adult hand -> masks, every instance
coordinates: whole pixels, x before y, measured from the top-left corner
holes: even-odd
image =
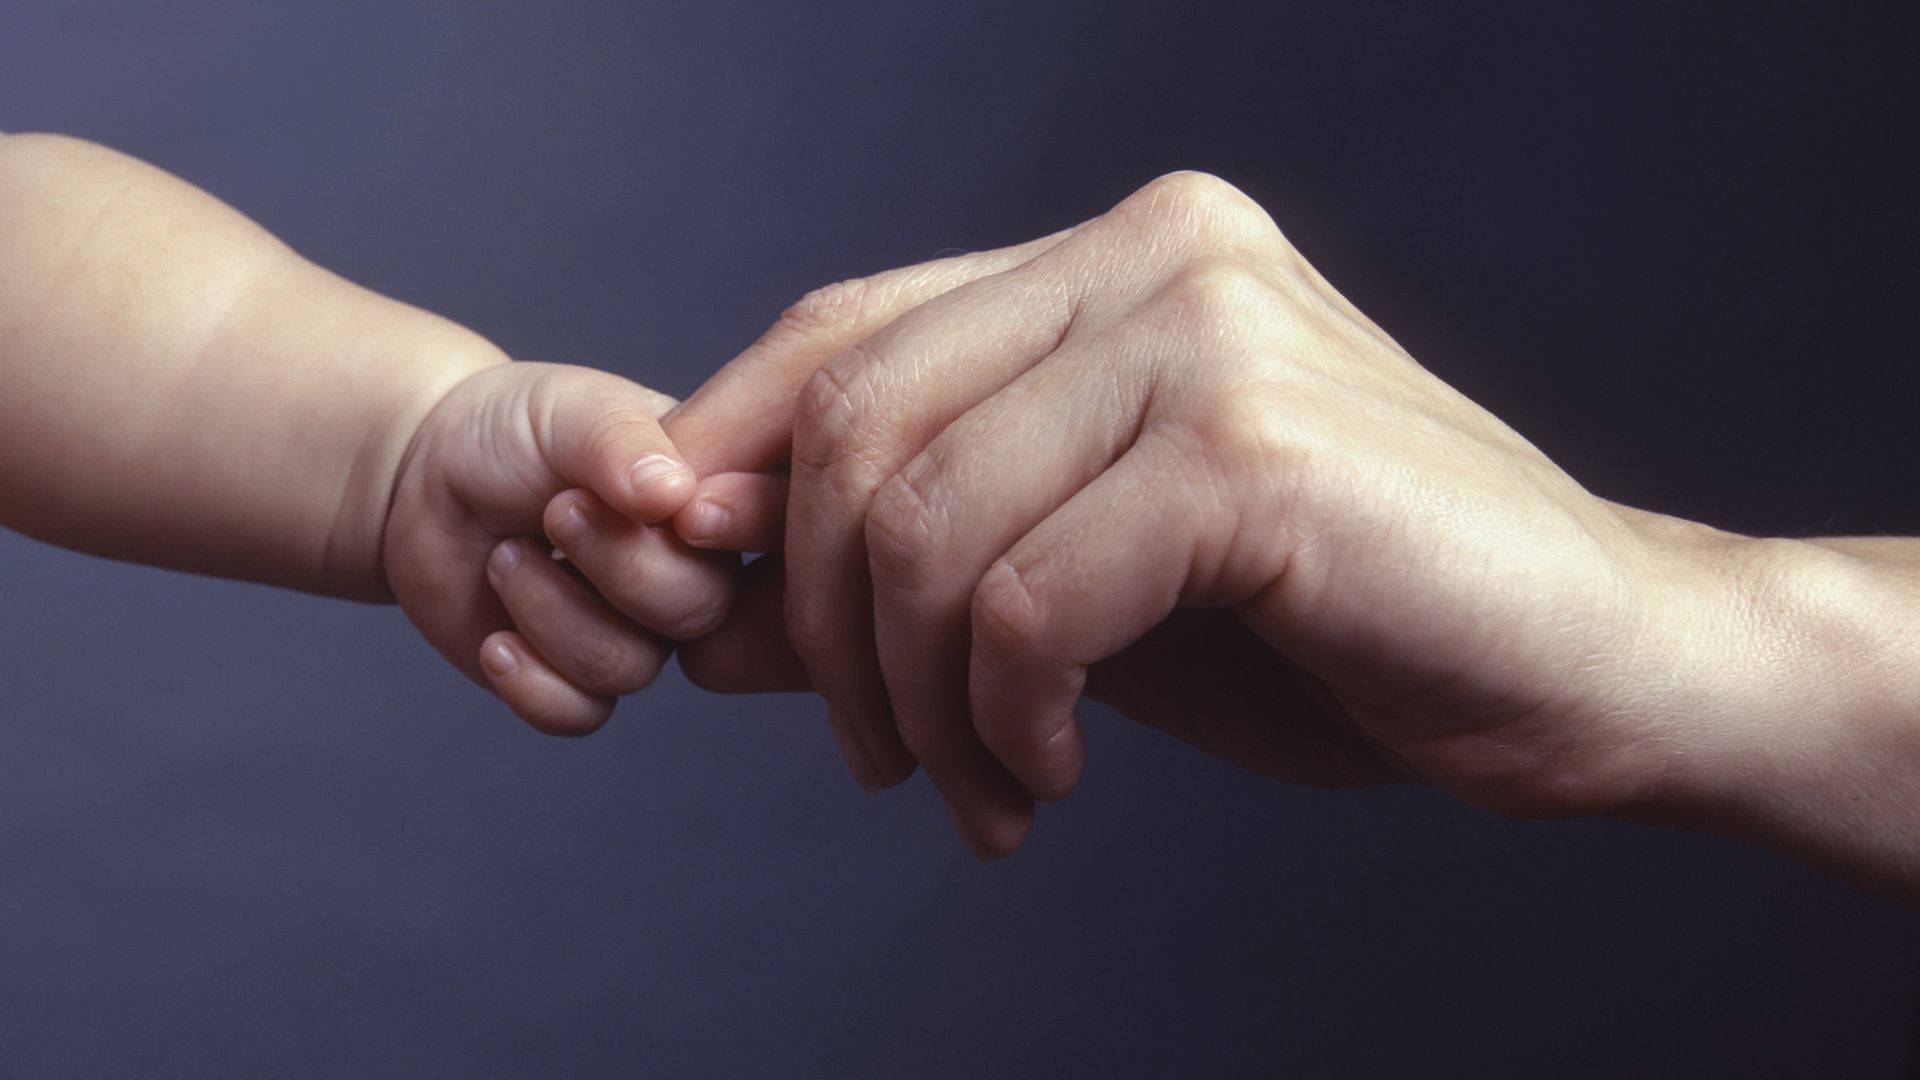
[[[1319,277],[1256,204],[1211,176],[1162,177],[1090,223],[1024,247],[928,264],[815,293],[667,419],[667,432],[706,481],[676,523],[690,543],[752,548],[779,542],[781,478],[764,474],[790,463],[783,560],[755,563],[756,585],[719,632],[682,653],[691,678],[717,690],[783,689],[809,683],[823,695],[855,776],[875,787],[924,764],[976,854],[1006,853],[1023,840],[1035,800],[1065,796],[1079,775],[1084,742],[1072,708],[1083,690],[1205,749],[1286,779],[1333,784],[1424,779],[1489,808],[1528,815],[1620,811],[1660,789],[1687,754],[1710,753],[1710,723],[1679,734],[1674,716],[1700,721],[1708,683],[1734,681],[1736,631],[1722,554],[1737,538],[1611,504],[1588,493],[1519,435],[1433,376]]]

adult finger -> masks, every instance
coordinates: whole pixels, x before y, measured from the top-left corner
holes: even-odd
[[[503,540],[494,550],[487,567],[489,581],[505,606],[522,638],[559,674],[571,684],[592,696],[615,697],[643,689],[656,677],[671,650],[658,636],[644,631],[612,608],[602,597],[566,571],[540,547],[526,539]]]
[[[674,529],[683,540],[695,548],[747,552],[763,552],[779,550],[784,536],[789,476],[784,472],[730,472],[701,478],[692,499],[674,518]]]
[[[587,735],[604,724],[614,705],[612,697],[587,694],[558,673],[514,631],[495,631],[483,641],[478,654],[478,666],[496,693],[525,721],[543,733],[567,736]]]
[[[967,706],[970,604],[975,588],[993,562],[1124,453],[1137,433],[1150,391],[1151,358],[1136,358],[1138,335],[1112,329],[1070,338],[1051,356],[954,422],[879,490],[866,520],[865,536],[873,585],[876,639],[884,679],[902,736],[963,817],[977,804],[971,789],[996,785],[1006,770],[979,747]],[[1033,797],[1061,798],[1067,789],[1015,772]],[[953,755],[953,761],[935,762],[935,747]],[[1034,464],[1010,469],[1014,461]]]
[[[721,626],[711,634],[683,645],[679,651],[681,668],[691,683],[706,690],[728,693],[791,692],[812,689],[806,669],[788,643],[783,611],[785,580],[783,560],[775,554],[749,563],[743,570],[739,598]],[[844,762],[865,761],[866,750],[849,727],[829,724]]]
[[[785,580],[783,560],[776,554],[749,562],[741,571],[736,601],[723,622],[712,633],[682,644],[678,651],[680,664],[689,681],[703,689],[724,693],[797,692],[812,690],[805,668],[788,643],[783,612]]]
[[[875,490],[946,425],[1052,351],[1074,319],[1074,296],[1043,258],[947,292],[903,316],[810,376],[795,412],[785,553],[787,574],[786,613],[789,638],[826,703],[832,724],[866,752],[847,763],[858,781],[870,788],[896,782],[910,773],[913,757],[899,740],[876,652],[864,525]],[[1001,799],[1009,813],[1020,809]],[[992,816],[983,804],[975,813]]]
[[[665,428],[701,477],[721,472],[774,470],[782,466],[788,454],[794,406],[801,389],[815,370],[907,311],[964,284],[1017,267],[1053,247],[1075,230],[1068,229],[1033,241],[996,250],[954,256],[833,284],[813,291],[784,311],[770,329],[665,417]]]
[[[702,636],[719,624],[731,602],[734,583],[733,557],[687,549],[666,527],[641,525],[615,513],[591,493],[575,489],[560,493],[549,502],[544,517],[545,534],[615,609],[642,626],[677,641]]]
[[[1150,435],[1026,535],[981,578],[970,604],[971,647],[968,696],[975,732],[1001,763],[1035,790],[1063,791],[1071,787],[1081,767],[1085,740],[1073,712],[1090,665],[1117,653],[1165,619],[1182,599],[1199,552],[1197,540],[1207,511],[1175,447]]]

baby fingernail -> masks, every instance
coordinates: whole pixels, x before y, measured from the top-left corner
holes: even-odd
[[[519,542],[510,540],[497,545],[491,556],[491,569],[498,575],[504,575],[520,563],[522,555]]]
[[[642,458],[631,467],[628,473],[628,482],[635,492],[644,492],[647,488],[687,472],[686,467],[678,461],[661,454],[652,454]]]
[[[732,516],[730,511],[723,505],[711,499],[701,499],[688,511],[687,542],[696,546],[712,542],[720,538]]]
[[[590,528],[589,523],[579,504],[569,504],[551,524],[549,538],[558,546],[563,548],[575,547],[586,538]]]
[[[483,647],[480,659],[482,667],[495,679],[503,679],[511,675],[517,666],[517,658],[511,648],[503,641],[495,641]]]

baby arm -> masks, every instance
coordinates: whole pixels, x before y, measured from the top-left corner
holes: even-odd
[[[389,481],[419,419],[457,381],[507,359],[483,340],[451,323],[355,286],[306,261],[240,214],[185,182],[114,151],[55,135],[0,136],[0,510],[6,524],[50,542],[113,557],[366,599],[387,597],[378,544]]]
[[[649,682],[668,653],[667,637],[697,632],[725,611],[732,576],[725,563],[694,553],[648,528],[683,506],[693,480],[655,421],[672,400],[606,372],[512,362],[483,338],[444,319],[358,287],[307,261],[240,214],[189,184],[114,151],[57,135],[0,135],[0,525],[64,546],[106,556],[371,601],[397,600],[436,648],[543,730],[588,731],[606,717],[613,697]],[[582,566],[647,570],[644,603],[610,604],[544,556],[542,511],[561,493],[619,526]]]

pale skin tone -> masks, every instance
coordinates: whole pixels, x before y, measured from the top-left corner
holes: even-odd
[[[1097,219],[1027,246],[943,260],[815,292],[669,416],[665,426],[703,481],[674,524],[693,544],[784,553],[751,565],[740,602],[718,632],[681,653],[690,678],[721,691],[817,689],[854,778],[875,789],[925,767],[975,854],[1003,855],[1023,842],[1037,801],[1064,797],[1080,777],[1084,738],[1073,707],[1083,693],[1218,755],[1287,780],[1335,785],[1425,781],[1496,811],[1529,816],[1607,815],[1725,830],[1783,848],[1910,896],[1920,895],[1920,540],[1764,540],[1615,504],[1588,493],[1519,435],[1427,371],[1316,274],[1261,209],[1221,180],[1187,173],[1158,180]]]
[[[1895,538],[1782,541],[1743,537],[1593,497],[1518,435],[1426,371],[1312,271],[1260,209],[1217,179],[1164,177],[1092,222],[1031,244],[904,269],[813,293],[684,405],[610,374],[566,366],[514,364],[474,333],[331,276],[203,192],[119,154],[59,136],[0,137],[0,524],[81,551],[401,606],[440,652],[541,730],[578,735],[603,723],[615,697],[648,684],[677,639],[693,680],[724,691],[817,688],[854,776],[875,789],[925,766],[976,854],[1006,854],[1026,837],[1036,800],[1063,798],[1079,779],[1084,737],[1072,709],[1082,692],[1232,761],[1294,781],[1339,785],[1423,781],[1499,811],[1529,815],[1604,814],[1732,831],[1914,896],[1920,885],[1920,541]],[[697,550],[780,550],[737,578],[732,558]]]
[[[0,137],[0,524],[50,542],[119,559],[256,580],[363,601],[396,601],[436,649],[541,731],[583,734],[605,721],[616,697],[649,684],[678,640],[711,630],[731,600],[735,559],[689,549],[662,524],[689,499],[695,480],[656,422],[673,400],[621,378],[581,367],[514,363],[471,330],[357,287],[311,264],[215,198],[154,168],[99,146],[48,134]],[[577,572],[549,557],[556,542]]]

